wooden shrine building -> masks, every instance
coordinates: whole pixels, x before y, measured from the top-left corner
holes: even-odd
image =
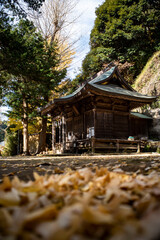
[[[148,137],[148,130],[151,118],[139,113],[132,112],[133,109],[144,106],[146,104],[150,104],[157,98],[154,97],[143,95],[135,91],[121,76],[116,66],[115,66],[97,75],[94,79],[90,80],[79,87],[76,91],[69,95],[56,99],[52,102],[48,103],[42,110],[42,115],[49,114],[52,116],[52,146],[53,152],[60,153],[67,152],[80,152],[89,150],[93,152],[98,151],[103,152],[109,150],[113,150],[118,151],[122,149],[133,149],[140,148],[141,139]]]

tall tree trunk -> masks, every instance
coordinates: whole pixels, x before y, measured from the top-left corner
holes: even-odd
[[[47,116],[42,116],[42,129],[40,133],[39,139],[39,143],[37,153],[39,153],[46,150],[46,140],[47,124]],[[49,99],[48,95],[47,97],[46,95],[44,99],[47,105],[47,102],[48,104]]]
[[[37,153],[39,153],[43,151],[45,151],[46,147],[46,139],[47,125],[47,116],[42,116],[42,131],[40,133],[39,139],[39,143]]]
[[[28,110],[27,102],[25,98],[25,95],[23,95],[23,122],[22,120],[23,124],[23,154],[25,155],[29,155],[29,144],[28,129],[28,115],[27,108]]]

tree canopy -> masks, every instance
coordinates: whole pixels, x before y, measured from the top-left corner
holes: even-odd
[[[61,80],[65,75],[66,72],[64,68],[62,71],[58,70],[59,58],[55,42],[50,45],[48,43],[41,35],[34,26],[33,23],[28,20],[25,15],[25,11],[17,9],[17,4],[20,6],[18,1],[16,1],[13,7],[11,6],[12,15],[13,19],[11,19],[7,11],[7,5],[3,4],[4,10],[0,19],[0,70],[2,78],[1,86],[5,87],[6,91],[4,91],[7,102],[12,109],[10,115],[17,119],[21,119],[23,126],[24,152],[28,155],[28,124],[29,118],[34,116],[34,112],[38,115],[37,111],[41,106],[45,105],[48,100],[49,93]],[[36,9],[33,4],[32,8],[35,10],[39,7],[38,2],[40,3],[43,1],[34,1],[31,3],[36,4]],[[14,20],[14,9],[17,10],[16,15],[19,19]],[[5,18],[2,17],[4,12]],[[32,1],[23,1],[28,2]]]
[[[7,127],[6,121],[1,121],[0,119],[0,142],[4,141],[5,134],[5,130]]]
[[[42,5],[42,3],[46,0],[0,0],[1,10],[0,9],[0,14],[4,16],[9,18],[10,17],[8,13],[9,13],[10,10],[12,12],[12,16],[26,17],[26,10],[29,9],[27,10],[31,9],[37,12]]]
[[[121,63],[127,62],[131,64],[132,68],[132,73],[134,70],[134,76],[140,73],[140,72],[146,63],[148,59],[153,53],[156,50],[160,47],[160,2],[156,0],[107,0],[96,10],[96,16],[95,24],[90,36],[90,42],[91,50],[87,55],[83,62],[83,72],[86,77],[93,74],[99,70],[106,64],[112,61],[117,61]]]
[[[0,0],[0,47],[3,52],[3,48],[8,44],[11,45],[12,43],[13,38],[13,34],[9,33],[12,31],[13,27],[19,20],[20,19],[26,19],[27,15],[27,11],[30,10],[38,11],[44,1],[45,0],[31,0],[33,1],[27,0]],[[6,83],[8,79],[8,73],[5,68],[4,70],[4,64],[2,67],[2,53],[0,50],[0,97],[2,97],[2,89],[5,85],[6,88]],[[13,55],[12,57],[13,62],[14,64]],[[5,43],[5,46],[2,45]],[[9,55],[8,58],[10,57]]]

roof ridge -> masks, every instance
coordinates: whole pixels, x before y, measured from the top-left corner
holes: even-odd
[[[95,83],[99,82],[99,84],[102,80],[103,81],[111,76],[117,67],[115,66],[113,66],[113,67],[107,70],[102,72],[101,74],[97,75],[97,77],[96,77],[87,83]],[[104,75],[105,76],[104,79],[100,79],[102,75],[103,76]],[[108,72],[108,77],[107,75]]]
[[[99,73],[96,73],[92,76],[84,81],[86,82],[86,83],[91,81],[97,77],[110,70],[112,66],[113,67],[118,67],[112,62],[108,64],[107,67],[106,67],[98,72]]]

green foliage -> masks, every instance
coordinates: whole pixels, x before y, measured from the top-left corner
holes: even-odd
[[[5,146],[2,153],[2,156],[12,156],[17,154],[17,133],[15,132],[8,132],[5,138]]]
[[[151,108],[154,109],[159,108],[160,110],[160,97],[158,97],[156,101],[152,103]]]
[[[46,103],[45,100],[48,96],[48,92],[55,87],[65,74],[65,70],[61,71],[56,71],[55,68],[57,65],[59,60],[54,45],[48,47],[47,44],[41,36],[37,33],[35,28],[30,22],[25,20],[21,20],[19,24],[16,28],[11,29],[9,32],[5,29],[1,30],[1,41],[2,47],[0,51],[0,60],[5,71],[10,74],[10,78],[7,82],[6,92],[7,102],[12,108],[12,117],[16,117],[21,118],[23,114],[24,110],[22,106],[23,104],[23,99],[25,98],[28,107],[27,112],[32,116],[34,116],[33,109],[35,110]]]
[[[3,10],[1,11],[0,24],[0,72],[7,75],[7,78],[3,77],[3,81],[0,85],[3,90],[4,99],[11,108],[12,109],[9,116],[15,119],[20,119],[23,123],[23,127],[25,128],[26,138],[28,137],[27,131],[28,127],[28,119],[32,118],[38,114],[38,110],[48,102],[49,94],[66,74],[66,70],[58,71],[59,57],[57,51],[56,44],[49,45],[47,41],[39,34],[33,24],[25,18],[26,16],[24,11],[21,6],[22,1],[16,0],[12,5],[12,1],[8,1],[12,6],[7,7],[7,0],[3,6]],[[37,10],[43,1],[34,0],[32,1],[24,0],[33,10]],[[12,17],[14,17],[14,11],[17,17],[19,18],[13,19],[9,16],[10,10],[12,13]]]
[[[40,82],[44,75],[48,78],[51,77],[52,72],[50,68],[55,66],[57,62],[56,55],[54,48],[55,47],[49,48],[44,49],[44,41],[42,37],[37,33],[35,28],[32,23],[26,20],[21,20],[18,26],[13,28],[9,31],[3,28],[2,27],[0,31],[1,37],[0,44],[1,42],[0,57],[0,61],[4,71],[5,69],[8,73],[18,77],[25,77],[27,82],[27,78],[36,81]]]
[[[146,152],[155,152],[160,153],[160,142],[158,141],[156,140],[158,139],[153,139],[153,141],[149,142],[148,143],[145,147],[144,150]]]
[[[42,4],[45,0],[0,0],[1,7],[0,14],[4,16],[5,17],[9,17],[9,16],[11,12],[13,16],[24,17],[26,17],[26,9],[30,9],[36,11],[38,11]]]
[[[148,143],[145,147],[144,150],[144,152],[156,152],[157,148],[156,146],[152,146],[152,145]]]
[[[0,124],[0,142],[4,141],[5,135],[5,130],[7,127],[6,121],[2,121]]]
[[[136,76],[142,69],[146,63],[148,59],[159,46],[160,38],[160,2],[156,0],[136,0],[138,1],[130,0],[106,0],[96,11],[96,17],[95,24],[90,36],[90,41],[91,49],[83,62],[83,67],[84,75],[92,75],[96,72],[101,69],[103,65],[110,62],[115,60],[122,63],[126,62],[133,63],[132,70]]]
[[[10,47],[15,36],[11,33],[11,31],[14,26],[19,20],[19,19],[26,18],[27,16],[27,12],[29,9],[33,11],[38,11],[44,0],[31,0],[33,1],[27,0],[0,0],[0,6],[1,4],[0,11],[0,42],[1,50],[3,50],[3,45],[6,40],[6,45],[4,46],[10,45],[7,47]],[[2,61],[1,51],[0,53],[0,97],[2,97],[3,91],[2,92],[3,87],[6,87],[7,77],[8,79],[8,73],[4,67],[4,63],[3,65],[1,65]],[[20,45],[16,45],[17,49]],[[13,60],[12,62],[14,63],[14,58],[12,58]],[[13,49],[15,46],[14,44]],[[16,42],[15,40],[14,43]]]
[[[71,83],[68,89],[68,94],[70,94],[74,92],[77,88],[77,86],[83,83],[84,83],[85,79],[84,75],[82,73],[78,73],[80,74],[77,74],[73,81]]]

